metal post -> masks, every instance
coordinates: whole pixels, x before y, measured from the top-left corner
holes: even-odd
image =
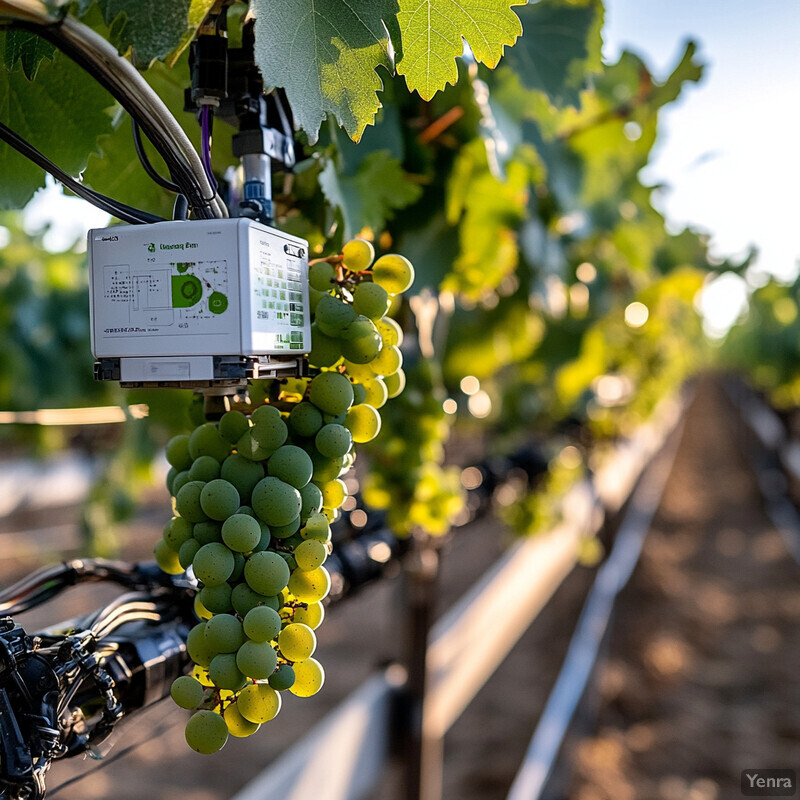
[[[405,605],[407,623],[406,658],[408,677],[404,699],[404,740],[403,744],[405,800],[441,800],[442,757],[441,740],[430,742],[423,736],[423,718],[426,684],[428,638],[433,619],[439,570],[439,552],[427,537],[419,540],[405,562]]]

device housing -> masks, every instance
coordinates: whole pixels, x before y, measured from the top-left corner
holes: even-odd
[[[88,234],[92,352],[96,359],[95,376],[101,380],[119,380],[123,386],[170,386],[199,389],[233,389],[244,386],[247,379],[305,374],[305,356],[311,346],[308,282],[308,242],[246,218],[182,221],[93,229]]]

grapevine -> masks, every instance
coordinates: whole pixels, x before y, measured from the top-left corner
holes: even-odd
[[[174,682],[171,693],[176,705],[194,711],[186,726],[186,742],[198,753],[216,753],[230,736],[247,737],[279,713],[283,690],[304,698],[318,693],[324,682],[324,668],[313,656],[331,579],[323,564],[332,550],[330,523],[336,519],[349,491],[342,477],[355,463],[355,445],[374,440],[381,428],[380,408],[403,389],[401,329],[387,314],[395,298],[411,286],[414,267],[404,257],[390,253],[375,260],[373,246],[363,239],[347,241],[338,255],[310,262],[309,272],[312,344],[309,359],[312,377],[270,382],[263,404],[236,404],[217,421],[201,421],[191,434],[178,434],[167,443],[166,455],[171,467],[167,480],[175,510],[154,550],[158,565],[170,575],[191,569],[200,587],[194,605],[199,620],[187,636],[187,649],[194,668]]]

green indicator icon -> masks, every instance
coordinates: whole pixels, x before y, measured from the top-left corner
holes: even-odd
[[[208,303],[209,303],[209,310],[215,314],[221,314],[228,308],[228,298],[222,292],[215,291],[210,295]]]
[[[192,275],[172,275],[172,304],[173,308],[187,308],[196,304],[202,298],[202,285],[199,279]]]

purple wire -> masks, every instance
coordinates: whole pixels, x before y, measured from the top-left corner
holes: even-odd
[[[217,188],[217,183],[213,173],[211,161],[211,108],[205,104],[201,109],[201,158],[203,166],[209,181],[215,192]]]

